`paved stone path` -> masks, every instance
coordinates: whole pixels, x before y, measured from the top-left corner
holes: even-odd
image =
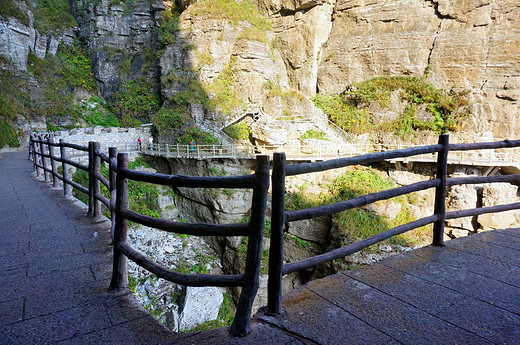
[[[259,312],[252,320],[252,332],[245,338],[232,338],[226,329],[191,333],[172,333],[157,322],[142,309],[128,293],[113,294],[106,292],[110,279],[112,250],[109,243],[108,222],[95,223],[81,203],[63,198],[62,191],[52,190],[49,184],[38,181],[31,175],[32,167],[25,153],[3,153],[0,162],[0,344],[299,344],[520,344],[520,229],[512,229],[489,232],[447,242],[446,247],[427,247],[387,259],[372,265],[341,273],[308,284],[284,296],[284,314],[274,317]]]

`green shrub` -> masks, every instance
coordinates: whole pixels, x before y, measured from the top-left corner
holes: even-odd
[[[250,134],[250,130],[245,122],[242,122],[235,124],[224,129],[224,132],[233,139],[238,140],[249,140]]]
[[[70,5],[69,1],[55,0],[36,0],[36,8],[34,12],[34,26],[41,34],[45,34],[51,31],[60,30],[77,26],[76,20],[74,18],[71,13]]]
[[[120,123],[119,122],[113,113],[109,110],[107,105],[98,97],[92,96],[88,101],[84,101],[79,104],[75,106],[76,110],[76,116],[83,118],[88,125],[92,126],[115,127],[119,127]]]
[[[150,82],[142,80],[139,81],[131,80],[125,84],[116,95],[116,105],[121,115],[121,124],[128,126],[135,127],[140,125],[142,120],[147,121],[149,115],[156,111],[160,104],[160,98]]]
[[[347,92],[344,97],[338,96],[326,97],[319,95],[313,98],[315,105],[320,108],[336,123],[345,130],[354,133],[361,133],[378,128],[391,131],[403,136],[411,134],[416,130],[428,130],[439,134],[459,129],[457,124],[470,114],[467,108],[467,100],[464,93],[445,92],[436,88],[423,78],[400,76],[394,77],[377,77],[355,84],[355,90]],[[401,97],[409,103],[405,111],[396,121],[382,124],[370,124],[367,107],[374,101],[383,106],[388,106],[392,92],[397,90],[402,90]],[[432,121],[419,121],[414,114],[417,107],[423,103],[432,115]],[[462,108],[463,112],[455,112]]]
[[[330,204],[368,194],[398,187],[390,178],[384,178],[374,169],[363,167],[356,170],[350,171],[326,184],[327,190],[319,195],[308,193],[305,185],[296,193],[286,196],[286,210],[295,210],[313,207],[326,204]],[[406,195],[392,199],[392,201],[401,204],[401,210],[395,219],[389,219],[370,212],[364,208],[356,208],[341,212],[333,215],[333,222],[338,227],[339,233],[338,237],[339,245],[345,245],[376,234],[394,227],[415,220],[405,205],[407,199]],[[386,241],[393,244],[408,245],[413,245],[422,241],[428,228],[424,227],[389,239]]]
[[[167,132],[173,129],[178,129],[191,120],[187,107],[184,105],[175,105],[170,108],[163,107],[157,112],[153,115],[152,120],[156,129],[160,132]]]
[[[159,42],[164,46],[174,44],[176,41],[176,33],[179,29],[179,14],[173,7],[172,9],[168,9],[162,12],[162,18],[161,23],[158,28],[157,31]]]
[[[241,21],[249,22],[253,27],[263,31],[267,31],[272,30],[271,25],[267,18],[259,13],[252,1],[248,0],[241,1],[229,0],[200,0],[191,4],[191,13],[195,16],[207,16],[214,19],[227,19],[232,25],[236,25]]]
[[[2,0],[0,3],[0,14],[3,18],[7,19],[7,17],[12,17],[18,19],[23,25],[30,26],[30,21],[29,16],[16,5],[15,1],[11,0]]]
[[[213,96],[210,100],[210,108],[218,109],[225,113],[230,113],[233,109],[244,107],[244,102],[240,99],[239,99],[234,91],[234,85],[236,82],[232,67],[236,61],[232,59],[219,74],[213,83],[207,88],[207,92]]]
[[[320,130],[315,130],[311,129],[307,131],[299,138],[304,139],[311,139],[324,140],[328,140],[326,133]]]
[[[195,126],[189,126],[185,132],[178,140],[179,143],[188,145],[192,139],[198,145],[202,144],[207,145],[216,145],[220,142],[210,133],[202,131],[199,127]]]

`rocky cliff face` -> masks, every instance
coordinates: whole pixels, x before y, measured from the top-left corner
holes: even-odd
[[[450,0],[382,0],[292,1],[258,0],[259,7],[272,18],[274,31],[282,43],[280,47],[292,85],[297,87],[306,96],[312,96],[317,90],[324,94],[338,94],[354,83],[379,75],[408,75],[421,76],[427,71],[431,82],[438,87],[448,90],[453,88],[469,90],[473,105],[473,116],[464,130],[470,132],[469,138],[476,132],[492,132],[496,138],[511,138],[518,131],[520,124],[518,117],[520,90],[520,63],[517,57],[520,40],[518,21],[520,6],[517,2],[485,0],[466,2]]]
[[[157,70],[153,61],[146,61],[154,58],[153,51],[157,49],[156,34],[157,21],[160,13],[165,8],[161,0],[123,2],[104,0],[96,2],[85,0],[73,1],[73,9],[79,24],[79,36],[88,46],[93,63],[94,75],[97,81],[102,95],[107,99],[112,99],[115,93],[120,90],[122,82],[128,79],[134,80],[143,77],[155,83],[158,89]]]

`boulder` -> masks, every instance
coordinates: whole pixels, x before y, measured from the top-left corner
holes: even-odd
[[[482,188],[482,207],[487,207],[518,202],[520,201],[518,194],[518,187],[507,183],[497,183],[489,185],[484,185]],[[504,212],[487,214],[478,216],[477,220],[483,230],[502,229],[513,227],[517,227],[520,220],[520,210],[513,210]]]

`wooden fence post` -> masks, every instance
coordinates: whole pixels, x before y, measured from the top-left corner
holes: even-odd
[[[65,143],[64,139],[60,139],[60,157],[62,162],[63,176],[63,181],[64,197],[68,197],[72,195],[72,189],[71,185],[66,182],[70,180],[70,178],[67,164],[63,160],[66,159],[66,149],[64,145]]]
[[[272,185],[272,201],[271,224],[271,239],[269,255],[268,289],[267,290],[268,295],[267,308],[268,314],[278,314],[282,312],[281,304],[282,286],[283,246],[283,229],[285,221],[285,188],[286,166],[286,158],[285,153],[274,153],[273,158]]]
[[[95,151],[100,149],[100,145],[98,142],[90,142],[88,147],[89,151],[89,167],[88,171],[89,179],[89,197],[88,214],[92,215],[95,217],[99,217],[100,213],[100,203],[95,194],[100,192],[100,187],[99,180],[95,176],[95,172],[99,172],[100,163],[100,159]]]
[[[44,142],[48,140],[42,135],[40,139],[42,141],[41,146],[41,155],[42,163],[43,167],[44,179],[45,182],[49,182],[50,180],[48,169],[47,159],[44,155],[48,154],[48,145],[44,144]]]
[[[115,210],[116,196],[116,173],[115,166],[113,166],[112,162],[117,159],[117,148],[113,147],[109,147],[109,184],[110,200],[111,222],[111,228],[110,232],[112,243],[113,245],[114,238],[115,224],[116,214]]]
[[[128,155],[125,153],[118,153],[117,158],[116,195],[115,210],[116,214],[113,244],[114,242],[113,269],[111,282],[108,291],[117,291],[126,290],[128,287],[128,276],[127,272],[128,260],[126,256],[118,249],[118,244],[126,240],[127,234],[127,220],[123,217],[120,214],[122,208],[126,208],[128,204],[128,180],[122,177],[121,169],[128,167]]]
[[[41,146],[39,142],[41,139],[39,135],[36,135],[35,138],[36,141],[34,143],[34,150],[33,150],[35,157],[34,161],[35,161],[37,177],[40,178],[41,178],[41,170],[40,166],[41,158]]]
[[[230,332],[235,336],[244,336],[250,332],[250,321],[252,306],[258,289],[261,264],[262,242],[265,224],[265,213],[267,201],[267,194],[269,187],[269,157],[264,155],[256,158],[257,165],[255,174],[256,178],[256,184],[253,192],[252,207],[252,211],[250,223],[250,234],[248,237],[248,244],[244,278],[244,284],[240,295],[234,320],[230,328]]]
[[[444,134],[439,137],[438,143],[444,146],[442,151],[438,152],[437,169],[437,173],[436,178],[441,179],[441,184],[436,189],[435,199],[434,214],[439,217],[438,221],[434,223],[433,234],[433,246],[444,246],[444,232],[446,209],[447,168],[447,164],[449,149],[449,135]]]
[[[32,153],[33,171],[33,173],[37,173],[36,159],[35,146],[36,145],[34,141],[35,140],[35,136],[36,135],[32,134],[30,136],[30,145],[31,149],[30,150]]]
[[[100,147],[100,142],[94,142],[93,161],[93,191],[92,195],[94,196],[94,211],[93,215],[96,219],[101,216],[101,201],[96,197],[101,193],[100,184],[100,180],[95,175],[101,173],[101,158],[98,154]]]
[[[51,146],[51,144],[54,144],[54,137],[49,137],[48,139],[48,143],[51,166],[53,181],[53,188],[59,188],[59,180],[57,177],[57,173],[56,158],[54,154],[55,150],[54,146]]]

